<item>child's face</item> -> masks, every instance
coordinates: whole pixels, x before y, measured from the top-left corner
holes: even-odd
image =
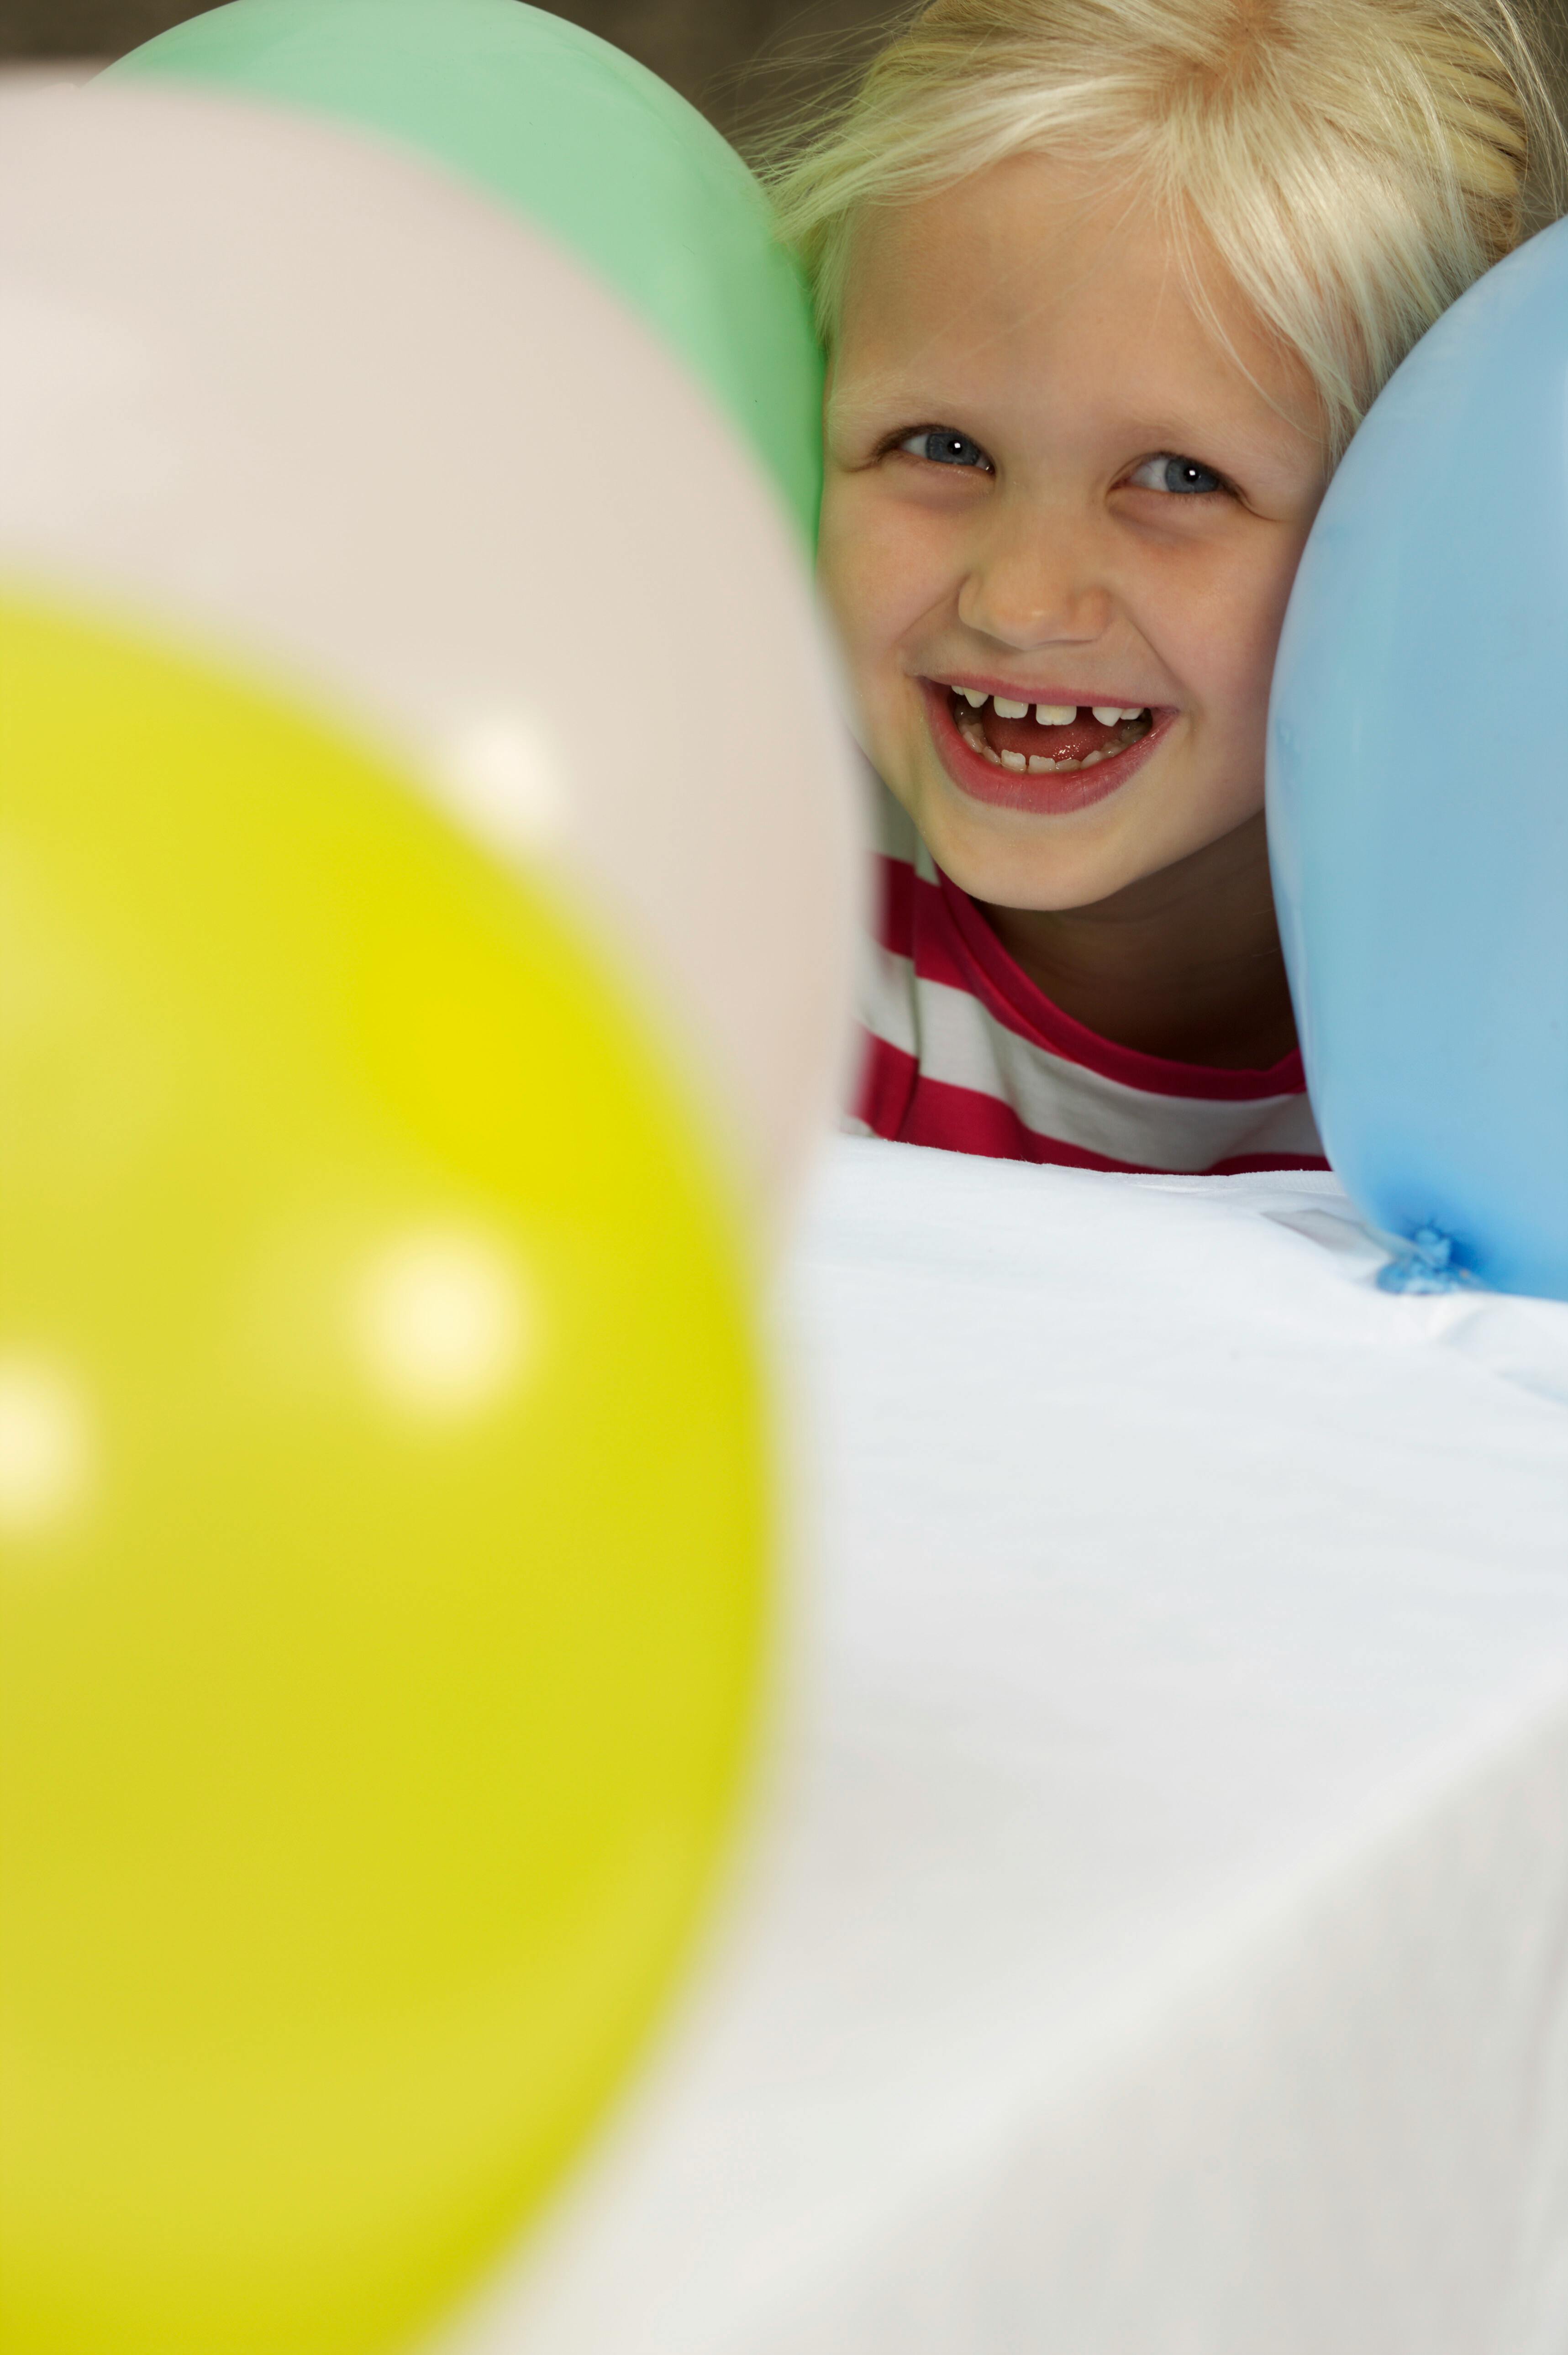
[[[854,234],[828,400],[821,571],[847,649],[869,753],[945,871],[977,898],[1003,906],[1056,910],[1088,905],[1218,843],[1261,812],[1269,676],[1289,587],[1327,479],[1316,402],[1304,369],[1266,340],[1238,296],[1217,286],[1214,306],[1234,357],[1194,313],[1168,244],[1140,208],[1101,197],[1067,165],[1033,156],[1011,161],[928,201],[869,211]]]

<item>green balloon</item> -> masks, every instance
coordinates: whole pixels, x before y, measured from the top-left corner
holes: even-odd
[[[773,240],[766,201],[755,179],[720,134],[667,85],[609,43],[519,0],[232,0],[160,35],[108,69],[112,79],[175,78],[312,110],[392,137],[435,159],[550,232],[650,324],[735,421],[810,540],[815,538],[820,486],[821,358],[805,288],[796,268]]]

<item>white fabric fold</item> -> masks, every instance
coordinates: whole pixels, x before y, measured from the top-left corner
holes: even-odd
[[[1568,2341],[1568,1307],[1480,1295],[1392,1298],[1372,1282],[1381,1256],[1331,1178],[1110,1178],[839,1140],[795,1270],[794,1313],[817,1431],[823,1540],[792,1760],[742,1906],[637,2094],[545,2232],[441,2343],[446,2355],[1561,2355]]]

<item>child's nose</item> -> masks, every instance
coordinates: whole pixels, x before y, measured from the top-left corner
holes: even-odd
[[[973,557],[959,591],[958,613],[965,626],[997,642],[1021,649],[1058,642],[1083,645],[1100,638],[1109,626],[1114,607],[1110,589],[1096,561],[1092,536],[1063,520],[1022,514],[995,517]]]

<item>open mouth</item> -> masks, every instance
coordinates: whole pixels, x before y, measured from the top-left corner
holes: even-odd
[[[1017,773],[1072,773],[1090,768],[1126,749],[1150,732],[1154,720],[1149,708],[1029,704],[965,688],[950,690],[953,719],[963,740],[987,762]]]
[[[1020,807],[1056,812],[1082,807],[1117,790],[1143,762],[1139,747],[1149,746],[1173,714],[1145,706],[1029,701],[974,687],[925,679],[924,687],[937,745],[955,782],[972,795]]]

